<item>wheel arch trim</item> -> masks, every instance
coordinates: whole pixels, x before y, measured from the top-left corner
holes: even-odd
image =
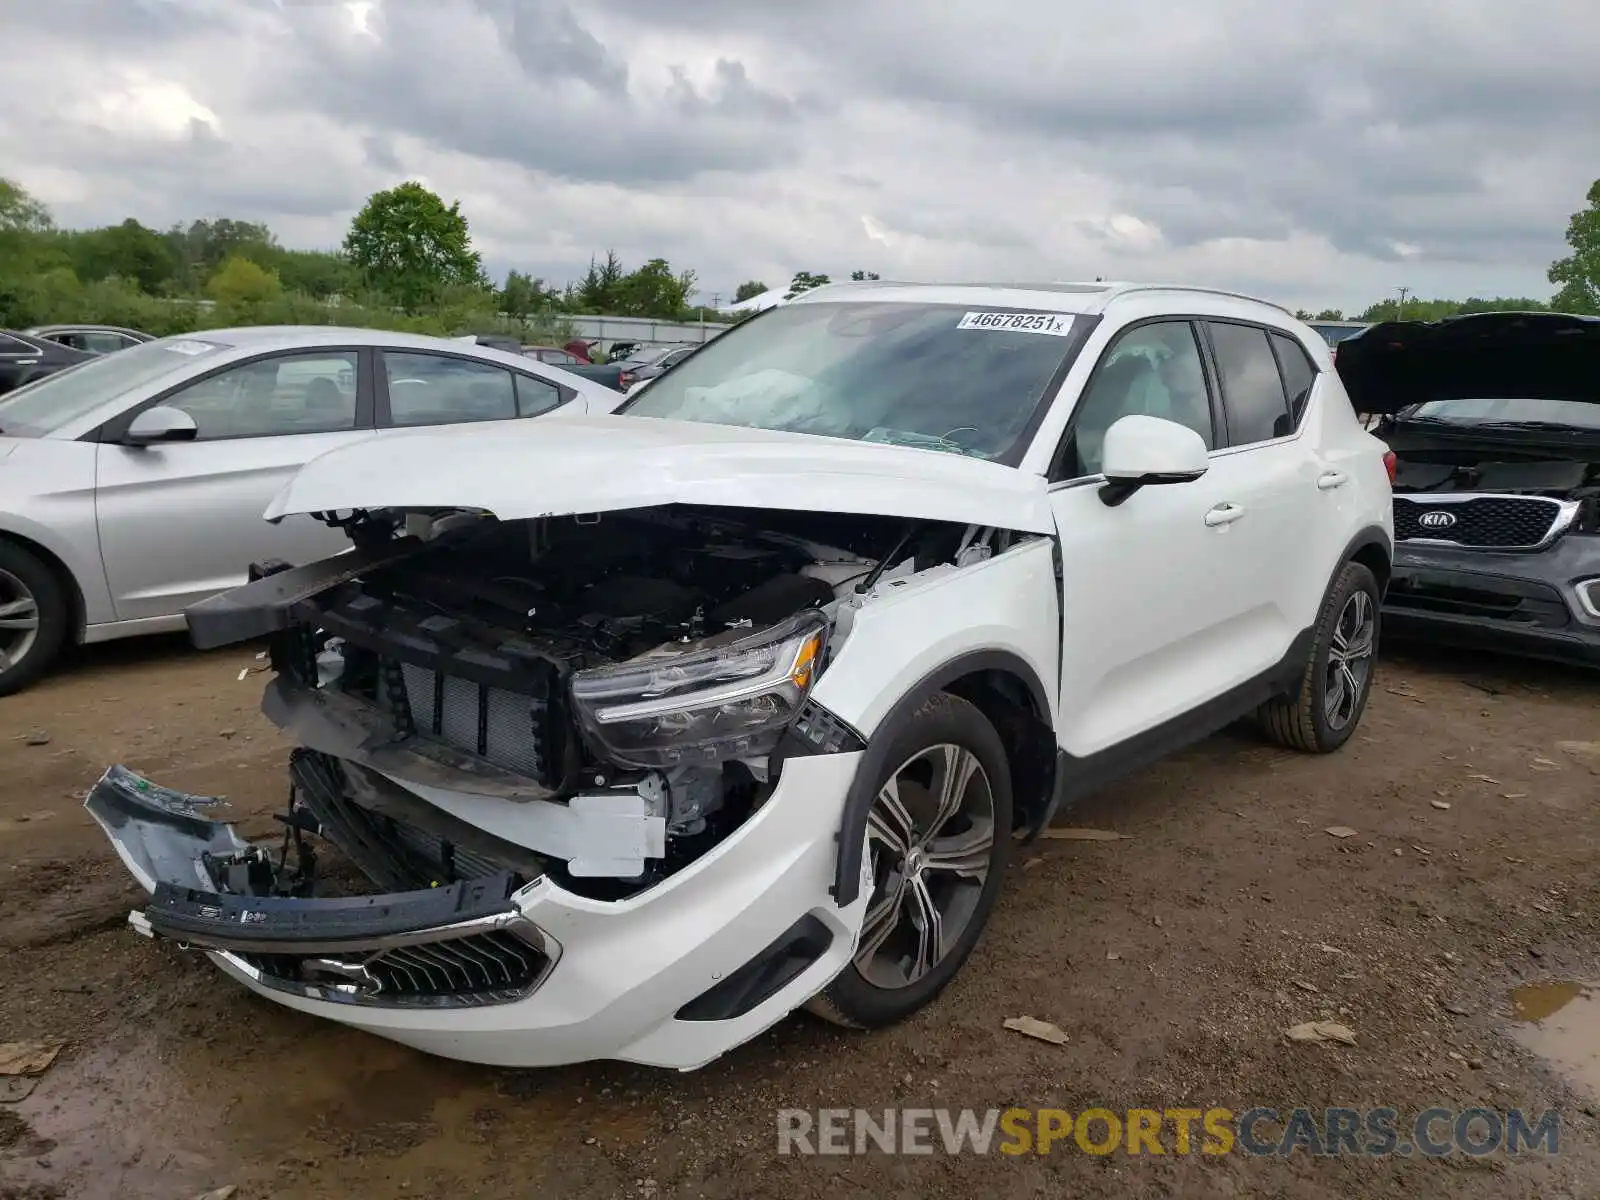
[[[1019,654],[1003,649],[976,649],[951,658],[921,678],[901,695],[866,740],[866,747],[847,794],[838,832],[835,878],[830,890],[836,904],[843,908],[854,902],[860,894],[863,841],[869,812],[877,791],[877,777],[887,768],[893,742],[898,733],[931,696],[946,690],[948,685],[970,675],[983,672],[1001,672],[1018,678],[1024,685],[1035,708],[1035,715],[1051,713],[1048,694],[1036,671]]]

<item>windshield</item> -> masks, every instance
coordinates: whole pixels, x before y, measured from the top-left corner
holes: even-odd
[[[1600,432],[1600,403],[1576,400],[1504,399],[1473,398],[1430,401],[1415,406],[1401,414],[1402,420],[1425,420],[1470,426],[1501,423],[1523,423],[1564,427],[1585,432]]]
[[[226,348],[220,343],[192,338],[172,338],[150,342],[90,360],[26,385],[0,399],[0,436],[40,436],[52,432],[122,394],[182,370],[200,358]]]
[[[1003,459],[1016,449],[1053,378],[1082,340],[1073,336],[1083,318],[1058,313],[971,311],[961,306],[886,302],[810,302],[777,308],[721,336],[643,389],[619,411],[631,416],[665,418],[822,435]]]
[[[624,361],[627,365],[638,366],[647,366],[654,365],[672,353],[675,348],[671,346],[665,346],[636,351]]]
[[[1366,325],[1330,325],[1313,322],[1311,326],[1331,346],[1337,345],[1341,341],[1360,333],[1365,329]]]

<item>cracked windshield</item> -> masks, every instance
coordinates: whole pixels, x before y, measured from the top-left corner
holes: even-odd
[[[866,302],[800,304],[772,310],[754,323],[712,343],[638,394],[622,411],[634,415],[797,432],[951,452],[999,460],[1016,445],[1052,379],[1076,342],[1071,335],[1079,318],[1061,314],[974,313],[960,306]]]

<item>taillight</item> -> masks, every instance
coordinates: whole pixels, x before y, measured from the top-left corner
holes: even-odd
[[[1385,452],[1383,456],[1383,460],[1387,473],[1389,481],[1392,485],[1396,479],[1397,471],[1397,457],[1395,452],[1391,450]]]
[[[626,371],[619,372],[619,386],[623,391],[632,386],[634,379],[633,375]]]

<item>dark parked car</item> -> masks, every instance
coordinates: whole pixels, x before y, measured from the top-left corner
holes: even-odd
[[[580,358],[569,350],[554,346],[525,344],[520,348],[523,354],[545,363],[562,367],[568,367],[585,364],[585,360]]]
[[[513,354],[523,354],[523,348],[521,340],[510,335],[494,334],[459,334],[457,340],[470,341],[477,345],[502,351]]]
[[[0,395],[9,392],[31,381],[90,360],[97,356],[46,339],[11,331],[0,331]]]
[[[1375,432],[1395,453],[1394,503],[1395,556],[1383,612],[1384,632],[1600,667],[1600,318],[1544,313],[1490,313],[1429,322],[1385,322],[1341,343],[1336,366],[1358,411],[1383,415]]]
[[[29,336],[49,341],[94,355],[109,353],[154,340],[156,335],[129,328],[95,324],[57,324],[36,327],[23,331]]]
[[[623,391],[637,384],[656,377],[677,364],[699,347],[694,345],[663,347],[624,363],[619,382]]]
[[[521,352],[525,355],[618,391],[622,390],[619,382],[623,364],[617,362],[596,364],[581,360],[572,351],[558,347],[539,345],[523,345]]]

